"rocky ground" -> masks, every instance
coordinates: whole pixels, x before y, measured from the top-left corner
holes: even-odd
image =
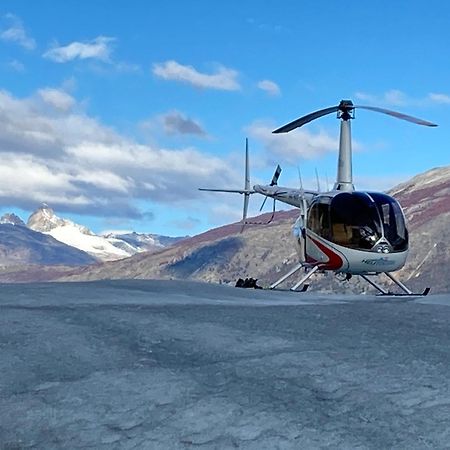
[[[450,393],[448,375],[450,368],[450,297],[446,295],[415,299],[307,294],[240,289],[189,282],[135,281],[54,284],[3,285],[0,294],[0,449],[102,448],[107,449],[235,449],[314,449],[447,448],[450,437]]]

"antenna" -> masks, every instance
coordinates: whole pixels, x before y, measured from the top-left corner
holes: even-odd
[[[318,192],[322,191],[321,190],[320,182],[318,173],[317,168],[315,168],[315,172],[317,185]]]
[[[247,217],[248,208],[250,193],[249,194],[250,189],[250,185],[249,164],[249,157],[248,142],[248,138],[246,138],[245,159],[245,171],[244,194],[244,199],[243,216],[242,220],[245,224],[245,221]]]
[[[299,180],[299,184],[302,195],[303,195],[304,191],[302,179],[300,168],[301,167],[297,166]]]

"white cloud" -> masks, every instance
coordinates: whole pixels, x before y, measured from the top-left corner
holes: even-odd
[[[331,152],[336,152],[338,147],[338,141],[337,137],[329,134],[323,130],[317,133],[313,133],[306,129],[298,129],[286,134],[273,134],[272,132],[276,127],[263,122],[254,122],[246,128],[248,134],[262,143],[267,151],[273,155],[282,158],[282,161],[297,164],[299,159],[312,159],[317,158],[326,153]]]
[[[258,88],[264,91],[270,95],[273,96],[278,96],[282,93],[279,87],[275,82],[268,80],[262,80],[257,84]]]
[[[4,41],[14,42],[28,50],[32,50],[36,47],[36,43],[34,39],[28,35],[24,28],[22,21],[16,16],[12,14],[8,14],[3,17],[11,24],[8,28],[4,30],[0,33],[0,39]]]
[[[429,100],[434,103],[438,104],[442,104],[449,105],[450,103],[450,96],[446,94],[438,93],[429,93],[428,96]]]
[[[61,90],[45,88],[28,98],[19,99],[4,91],[0,92],[0,202],[29,210],[44,201],[61,211],[116,217],[141,218],[145,216],[138,206],[148,201],[185,204],[190,200],[201,198],[202,194],[196,189],[202,186],[235,185],[238,176],[228,163],[218,158],[204,154],[194,148],[171,149],[139,144],[85,114],[79,112],[75,99]]]
[[[75,104],[75,99],[64,91],[57,89],[49,88],[39,89],[38,92],[39,95],[45,103],[49,105],[58,110],[66,112],[70,110]]]
[[[450,104],[450,95],[442,93],[430,93],[423,97],[412,97],[401,91],[393,89],[379,95],[375,95],[364,92],[359,92],[355,93],[355,97],[359,100],[367,102],[375,106],[378,105],[386,105],[404,107],[402,106],[420,107],[429,106],[435,104],[443,104],[445,105]]]
[[[354,96],[359,100],[363,100],[375,104],[385,104],[395,106],[404,106],[408,104],[410,100],[406,94],[398,90],[393,89],[388,91],[383,94],[377,96],[372,94],[361,92],[357,92]]]
[[[73,42],[65,46],[55,46],[43,54],[44,57],[58,63],[63,63],[78,59],[84,60],[85,59],[94,59],[109,63],[111,51],[112,53],[111,43],[115,41],[115,38],[102,36],[99,36],[92,40],[87,42]]]
[[[210,74],[201,73],[191,66],[182,65],[174,60],[156,64],[153,65],[153,73],[160,78],[167,80],[172,80],[187,83],[197,87],[209,89],[225,90],[230,91],[239,90],[240,86],[237,80],[238,72],[232,69],[220,66],[217,70],[216,73]]]

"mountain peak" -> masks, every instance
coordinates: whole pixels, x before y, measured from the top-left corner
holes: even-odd
[[[48,232],[57,227],[65,225],[65,220],[60,218],[56,215],[51,207],[45,203],[42,203],[40,207],[35,211],[31,214],[28,220],[27,225],[31,230],[42,232]]]
[[[25,226],[25,224],[20,217],[13,213],[5,213],[0,219],[0,223],[3,224],[9,224],[16,225]]]

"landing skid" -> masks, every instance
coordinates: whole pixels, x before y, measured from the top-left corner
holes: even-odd
[[[430,291],[429,287],[425,288],[422,293],[414,293],[409,289],[401,282],[393,277],[388,271],[383,273],[395,284],[404,292],[399,293],[395,293],[387,290],[369,278],[369,276],[361,274],[359,276],[369,283],[372,286],[379,291],[378,296],[403,297],[420,297],[427,296]]]
[[[359,276],[371,285],[380,293],[376,294],[380,296],[399,297],[423,297],[428,295],[431,289],[428,287],[421,293],[413,293],[410,289],[388,272],[383,273],[403,292],[396,293],[386,289],[371,279],[369,275],[359,274]],[[319,266],[312,266],[298,282],[290,288],[290,291],[302,292],[306,292],[309,286],[306,282],[308,280],[319,270]],[[270,286],[269,289],[274,289],[279,285],[298,272],[301,268],[305,268],[309,267],[300,262],[290,270],[290,271]],[[299,289],[300,285],[303,288]],[[379,274],[374,274],[378,276]]]

